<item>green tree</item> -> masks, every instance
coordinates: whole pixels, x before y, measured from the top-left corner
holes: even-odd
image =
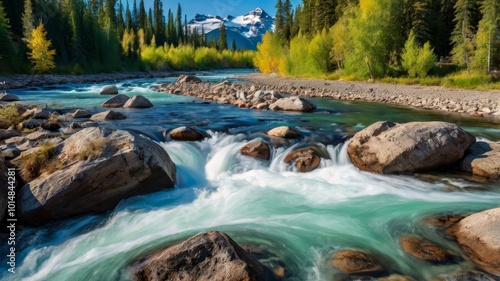
[[[154,0],[154,33],[156,40],[156,44],[157,46],[161,46],[165,43],[166,39],[165,28],[165,22],[163,14],[164,14],[162,1],[158,0]]]
[[[476,48],[471,58],[471,68],[480,72],[487,73],[491,70],[492,62],[492,57],[497,51],[497,47],[499,40],[500,10],[500,2],[497,0],[483,0],[481,7],[481,12],[483,16],[479,24],[478,30],[474,40]]]
[[[31,37],[27,40],[27,44],[29,49],[28,55],[33,65],[32,71],[37,72],[44,73],[54,68],[55,68],[54,57],[56,54],[55,50],[51,49],[51,41],[46,38],[47,34],[44,27],[43,23],[40,23],[37,28],[32,31]]]
[[[11,35],[9,21],[6,15],[2,1],[0,0],[0,72],[8,72],[12,70],[13,59],[14,55],[13,43],[11,39]]]
[[[184,42],[185,39],[184,36],[183,28],[182,23],[182,9],[180,3],[178,5],[176,18],[175,23],[176,28],[177,32],[177,41],[180,43]]]
[[[226,27],[223,23],[220,28],[219,44],[218,45],[219,50],[224,50],[228,48],[227,39],[226,31]]]
[[[432,69],[437,58],[434,53],[430,46],[430,42],[426,42],[423,47],[420,47],[418,42],[414,31],[412,30],[405,44],[401,58],[401,63],[404,69],[407,70],[409,76],[412,77],[417,77],[415,76],[423,77],[427,76],[427,73]]]
[[[147,16],[145,7],[144,2],[144,0],[141,0],[139,6],[139,10],[137,19],[138,23],[138,29],[141,29],[146,30],[147,26]]]
[[[34,28],[34,23],[33,8],[32,1],[30,0],[25,0],[24,9],[24,11],[22,15],[23,33],[23,38],[29,38]]]
[[[232,41],[232,45],[231,49],[234,53],[237,49],[236,42],[234,38]]]
[[[118,37],[121,38],[122,38],[125,30],[125,21],[123,17],[124,15],[122,0],[120,0],[119,3],[118,7],[117,20],[117,25]],[[127,3],[128,5],[128,2]]]
[[[471,61],[470,60],[474,47],[473,40],[474,36],[474,32],[473,27],[471,23],[471,17],[473,6],[475,0],[457,0],[457,1],[454,7],[455,9],[455,28],[452,34],[451,38],[453,45],[452,53],[454,62],[459,65],[466,66],[467,70],[469,70]]]

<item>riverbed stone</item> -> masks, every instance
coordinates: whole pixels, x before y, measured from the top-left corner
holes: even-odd
[[[262,264],[252,255],[247,253],[225,233],[211,231],[196,235],[178,244],[169,247],[164,250],[152,254],[132,266],[131,273],[133,279],[139,281],[156,280],[182,281],[180,280],[201,281],[273,281],[278,279],[273,272]]]
[[[7,147],[6,149],[2,150],[2,151],[1,155],[3,156],[5,160],[11,160],[17,157],[21,154],[21,151],[16,147]]]
[[[150,102],[150,100],[140,95],[135,95],[132,97],[125,103],[123,107],[126,108],[150,108],[155,106]]]
[[[58,132],[59,130],[62,126],[57,122],[53,122],[49,121],[47,122],[42,124],[41,128],[45,130],[47,130],[53,132]]]
[[[431,242],[421,238],[413,236],[402,236],[399,240],[399,244],[404,251],[414,257],[427,262],[440,263],[448,261],[452,256],[450,253],[441,247]]]
[[[243,147],[240,151],[241,154],[247,156],[259,159],[265,160],[269,160],[270,158],[270,148],[268,144],[261,140],[257,140],[252,142],[251,142]]]
[[[91,116],[91,120],[99,121],[100,120],[122,120],[127,119],[127,116],[119,112],[111,111],[113,110],[109,110],[107,111],[95,114]]]
[[[284,162],[288,164],[292,164],[296,167],[298,172],[303,173],[309,172],[315,169],[320,165],[321,159],[321,154],[316,147],[309,147],[305,148],[299,149],[290,153],[285,157]]]
[[[0,129],[0,140],[2,140],[9,139],[14,137],[18,137],[22,135],[22,133],[16,130],[12,130]]]
[[[83,109],[77,109],[72,113],[72,117],[76,119],[89,118],[93,115],[87,110]]]
[[[271,129],[267,133],[268,136],[284,138],[299,138],[301,135],[301,133],[294,129],[288,126],[282,126]]]
[[[383,271],[383,268],[375,258],[368,254],[360,251],[354,250],[341,250],[334,253],[330,261],[332,266],[336,268],[342,272],[348,274],[375,274]]]
[[[473,261],[486,271],[494,275],[500,276],[500,208],[496,208],[473,214],[465,218],[452,227],[457,240],[459,244],[466,254],[471,257]]]
[[[190,127],[184,126],[172,130],[171,132],[170,130],[169,136],[173,139],[179,141],[199,141],[204,139],[204,135],[199,131],[194,128]]]
[[[42,127],[43,125],[48,123],[49,121],[42,119],[28,119],[30,120],[26,120],[21,123],[21,128],[24,129],[33,129]]]
[[[107,100],[102,104],[103,107],[110,108],[119,108],[124,106],[125,104],[129,99],[130,98],[126,95],[122,94],[119,94]]]
[[[488,178],[495,180],[500,180],[500,142],[492,143],[494,142],[477,142],[470,146],[465,157],[460,163],[460,170],[471,173],[474,175],[480,176]]]
[[[355,166],[362,170],[386,174],[415,172],[434,169],[453,164],[457,162],[464,156],[465,152],[476,140],[474,136],[452,123],[440,122],[414,122],[402,124],[387,121],[376,123],[357,133],[352,139],[348,146],[348,154]]]
[[[117,95],[118,93],[118,89],[116,85],[107,85],[102,87],[99,93],[99,95]]]
[[[173,187],[175,183],[176,169],[168,154],[161,146],[147,138],[130,132],[105,128],[85,128],[55,147],[55,151],[59,152],[54,160],[60,165],[52,174],[44,173],[21,188],[19,192],[19,218],[26,224],[42,224],[50,220],[67,218],[73,216],[107,211],[114,207],[120,200],[138,194],[153,192]]]
[[[18,96],[11,94],[5,93],[1,93],[0,96],[0,101],[7,102],[13,102],[20,101],[20,98]]]
[[[310,102],[305,99],[294,96],[295,97],[283,98],[282,98],[278,100],[269,106],[269,109],[273,110],[292,111],[309,112],[315,110],[317,106]]]
[[[177,80],[176,83],[182,84],[193,83],[201,83],[202,81],[198,77],[191,75],[180,75]]]

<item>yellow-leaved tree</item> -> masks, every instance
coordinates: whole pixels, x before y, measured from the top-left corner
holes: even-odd
[[[34,72],[38,72],[43,73],[55,68],[54,56],[56,55],[56,50],[50,49],[51,45],[51,41],[46,38],[47,33],[45,30],[43,23],[40,23],[37,28],[34,29],[31,34],[31,37],[26,39],[29,50],[28,54],[31,61],[34,65],[32,69]]]

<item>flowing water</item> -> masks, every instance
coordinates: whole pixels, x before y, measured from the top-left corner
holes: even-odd
[[[381,105],[312,99],[319,107],[314,113],[289,113],[240,109],[230,105],[206,104],[193,98],[153,92],[150,86],[174,79],[140,79],[118,82],[121,93],[145,95],[155,104],[155,108],[143,110],[121,110],[130,118],[122,121],[109,122],[109,126],[137,131],[153,138],[163,146],[178,168],[176,189],[125,199],[110,213],[74,218],[37,228],[25,228],[18,232],[20,246],[16,275],[8,274],[2,269],[3,280],[129,280],[128,265],[140,255],[184,239],[202,231],[215,230],[227,232],[237,243],[265,252],[261,261],[273,268],[285,266],[288,280],[336,280],[340,275],[328,264],[331,254],[341,248],[361,249],[378,257],[389,271],[411,276],[418,280],[424,280],[445,273],[471,269],[472,265],[463,261],[454,264],[434,265],[419,261],[402,252],[398,244],[399,237],[404,234],[414,234],[425,237],[459,254],[459,248],[422,223],[422,219],[436,214],[455,213],[469,213],[500,206],[500,189],[497,183],[480,182],[451,173],[428,175],[424,177],[378,175],[359,171],[351,164],[346,152],[346,137],[378,120],[407,121],[447,121],[457,123],[483,140],[500,141],[500,125],[461,118],[431,112]],[[45,103],[64,112],[76,107],[83,107],[95,112],[104,110],[98,106],[107,98],[96,95],[102,84],[94,85],[68,85],[12,91],[29,103]],[[239,149],[252,140],[265,137],[263,131],[283,124],[295,126],[306,136],[299,142],[271,140],[274,146],[271,161],[262,161],[240,156]],[[306,144],[317,144],[328,154],[330,159],[323,159],[320,168],[310,173],[300,174],[282,162],[288,151]],[[186,142],[166,141],[162,133],[181,125],[196,126],[211,136],[201,142]],[[245,71],[214,73],[204,79],[217,81]]]

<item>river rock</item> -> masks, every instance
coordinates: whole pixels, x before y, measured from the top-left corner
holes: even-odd
[[[0,94],[0,101],[7,102],[13,102],[20,101],[20,98],[18,96],[10,94],[5,93],[1,93],[3,94]]]
[[[176,82],[177,83],[181,84],[192,83],[201,83],[202,81],[198,77],[190,75],[183,75],[179,76]]]
[[[21,128],[24,129],[33,129],[42,127],[43,125],[48,123],[49,121],[41,119],[28,119],[30,120],[26,120],[21,123]]]
[[[0,129],[0,140],[2,140],[9,139],[14,137],[18,137],[22,135],[22,133],[16,130],[10,130]]]
[[[87,110],[81,109],[77,109],[72,113],[72,117],[76,119],[87,118],[89,118],[93,115]]]
[[[259,101],[274,100],[282,99],[283,97],[279,92],[272,90],[259,90],[254,93],[253,98],[254,99]]]
[[[122,94],[115,95],[117,96],[112,97],[103,103],[102,106],[108,108],[119,108],[124,106],[125,104],[129,99],[130,98],[126,95]]]
[[[101,120],[122,120],[127,119],[127,116],[119,112],[111,111],[113,110],[107,110],[109,111],[102,112],[91,116],[91,120],[96,120],[94,121]]]
[[[362,273],[367,274],[372,274],[384,271],[382,267],[376,259],[368,254],[360,251],[350,250],[342,250],[337,252],[332,256],[331,261],[331,265],[341,271],[347,274],[358,274]]]
[[[453,226],[453,231],[459,244],[462,248],[472,259],[476,263],[485,270],[494,275],[500,276],[500,208],[495,208],[471,215],[465,218]]]
[[[435,244],[420,238],[412,236],[402,236],[399,241],[400,245],[405,252],[421,260],[429,262],[444,262],[450,259],[452,255],[446,251],[446,250]]]
[[[38,178],[25,185],[19,192],[19,216],[23,223],[32,224],[41,224],[50,220],[66,218],[77,215],[107,211],[114,207],[120,200],[138,194],[153,192],[173,187],[175,183],[176,169],[168,154],[161,146],[147,138],[130,132],[105,128],[87,128],[73,135],[54,149],[61,152],[55,160],[63,166],[51,174],[44,173]]]
[[[124,106],[122,107],[129,108],[150,108],[155,106],[150,102],[150,100],[140,95],[136,95],[132,97],[124,104]]]
[[[48,121],[48,122],[42,124],[41,128],[45,130],[46,130],[53,132],[58,132],[61,127],[61,125],[60,124],[56,122],[52,122]]]
[[[409,276],[407,276],[396,274],[391,274],[390,276],[378,278],[377,277],[376,281],[416,281],[415,279]]]
[[[39,108],[33,108],[35,109],[28,110],[22,115],[23,117],[28,118],[30,117],[34,119],[49,119],[51,115],[50,111],[44,108],[43,109]]]
[[[134,280],[142,281],[151,280],[160,280],[179,281],[183,280],[198,281],[270,281],[279,279],[268,268],[263,265],[253,256],[247,253],[235,242],[226,234],[219,232],[205,232],[192,237],[185,241],[149,256],[140,262],[133,266],[131,272]]]
[[[496,180],[500,180],[500,142],[494,143],[481,142],[477,142],[470,146],[465,157],[460,164],[460,170],[471,173],[474,175],[482,176]]]
[[[303,173],[309,172],[317,168],[321,161],[321,157],[319,152],[317,148],[313,147],[310,147],[297,150],[290,153],[285,157],[284,162],[288,164],[294,164],[298,172]]]
[[[454,124],[442,122],[415,122],[400,124],[386,121],[376,123],[357,133],[348,145],[348,154],[353,163],[361,170],[387,174],[412,172],[439,168],[443,166],[454,164],[462,158],[465,152],[475,141],[475,137]]]
[[[265,160],[269,160],[270,158],[270,150],[269,145],[261,140],[256,140],[244,146],[240,151],[241,154],[247,156],[259,159]]]
[[[204,139],[204,135],[200,132],[194,128],[190,127],[183,126],[175,129],[170,132],[169,134],[172,139],[179,141],[199,141]]]
[[[268,136],[284,138],[299,138],[301,135],[301,133],[294,129],[288,126],[280,126],[282,127],[277,127],[268,131],[267,134]]]
[[[296,97],[291,97],[289,98],[282,98],[278,100],[269,106],[269,109],[273,110],[294,111],[309,112],[315,110],[317,106],[308,101],[302,98]]]
[[[6,149],[2,150],[2,151],[1,155],[3,156],[5,160],[11,160],[17,157],[21,154],[21,151],[16,147],[7,147]]]
[[[117,86],[113,85],[107,85],[102,87],[99,93],[101,95],[116,95],[118,94],[118,90]]]

